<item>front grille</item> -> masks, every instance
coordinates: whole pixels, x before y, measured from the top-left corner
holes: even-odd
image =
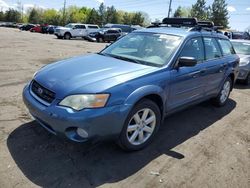
[[[42,86],[37,82],[34,80],[32,83],[31,88],[32,92],[38,97],[48,103],[52,103],[52,102],[55,98],[55,93],[49,90]]]

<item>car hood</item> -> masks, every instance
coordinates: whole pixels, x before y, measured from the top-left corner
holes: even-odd
[[[117,85],[146,74],[159,68],[134,63],[121,60],[96,54],[91,54],[93,55],[81,56],[72,58],[57,62],[46,66],[39,71],[37,73],[34,77],[36,81],[46,88],[56,93],[56,98],[61,99],[68,95],[72,94],[83,93],[97,93],[104,92],[108,89]]]
[[[248,55],[238,54],[238,55],[240,58],[240,65],[245,65],[245,62],[250,62],[250,55]]]

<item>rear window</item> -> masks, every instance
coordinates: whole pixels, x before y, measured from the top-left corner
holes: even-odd
[[[222,49],[223,55],[228,55],[235,54],[235,51],[230,41],[228,40],[220,39],[218,40],[220,45]]]

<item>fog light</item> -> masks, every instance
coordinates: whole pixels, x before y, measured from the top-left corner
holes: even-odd
[[[81,128],[77,128],[77,130],[76,131],[79,136],[83,138],[87,138],[88,137],[88,133],[83,129]]]

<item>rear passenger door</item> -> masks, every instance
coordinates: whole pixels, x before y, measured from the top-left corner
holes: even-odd
[[[227,68],[227,64],[224,58],[223,58],[221,50],[217,41],[216,38],[208,37],[204,37],[203,39],[204,41],[205,51],[205,55],[204,68],[205,66],[204,73],[204,79],[205,91],[206,95],[210,95],[218,93],[219,87],[220,89],[220,84],[223,80],[226,68]]]
[[[203,74],[204,48],[203,41],[201,37],[197,37],[191,39],[187,41],[183,48],[178,57],[194,57],[198,62],[197,66],[191,67],[184,67],[174,68],[171,72],[170,91],[167,109],[172,110],[202,98],[205,94],[204,93],[204,83]]]

